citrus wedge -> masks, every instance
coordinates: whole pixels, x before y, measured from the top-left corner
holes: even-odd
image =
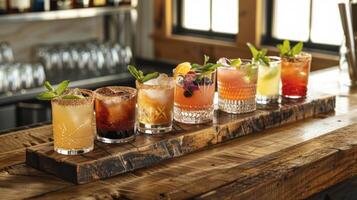
[[[184,75],[188,73],[191,69],[191,64],[189,62],[185,62],[183,63],[182,63],[178,65],[177,66],[174,71],[174,76],[176,77],[178,75]]]

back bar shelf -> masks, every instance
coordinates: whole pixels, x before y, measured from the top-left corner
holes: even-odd
[[[50,11],[38,12],[34,12],[15,14],[10,14],[0,15],[0,23],[6,22],[7,23],[12,22],[35,21],[42,21],[57,20],[70,19],[85,18],[101,16],[109,15],[119,13],[125,12],[129,12],[136,9],[136,6],[127,5],[123,5],[115,7],[104,7],[84,8],[74,9],[62,10]]]

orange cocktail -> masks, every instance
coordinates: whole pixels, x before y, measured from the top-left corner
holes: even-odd
[[[70,99],[56,98],[51,101],[52,107],[52,117],[54,140],[54,147],[55,151],[61,154],[71,155],[75,155],[88,152],[92,150],[94,146],[95,127],[94,126],[95,122],[94,117],[94,100],[92,91],[86,90],[70,89],[64,94],[77,90],[75,93],[79,93],[85,98],[77,99]]]
[[[172,129],[173,114],[174,96],[174,81],[172,77],[169,77],[165,74],[161,74],[156,78],[143,83],[136,81],[136,86],[138,90],[137,109],[137,127],[138,131],[143,133],[154,134],[170,132]]]
[[[218,68],[217,80],[218,86],[219,106],[220,110],[230,113],[244,113],[251,112],[256,110],[256,101],[255,99],[256,95],[257,73],[257,67],[252,64],[250,60],[245,60],[241,61],[240,59],[232,60],[223,58],[218,61],[224,66]],[[232,63],[235,61],[240,61],[237,65],[233,66]]]
[[[213,104],[215,89],[215,83],[216,71],[210,71],[203,73],[196,69],[192,69],[189,63],[184,63],[179,65],[174,72],[175,82],[175,96],[174,119],[179,122],[191,124],[203,123],[207,122],[212,121],[214,108]],[[181,67],[186,65],[188,67]]]
[[[293,99],[306,97],[307,91],[308,79],[310,71],[311,63],[311,54],[301,52],[301,53],[292,57],[282,57],[282,63],[281,61],[282,69],[281,75],[282,83],[282,95],[286,98],[293,98]]]

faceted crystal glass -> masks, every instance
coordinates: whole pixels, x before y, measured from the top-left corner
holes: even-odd
[[[106,87],[95,90],[95,105],[96,115],[97,137],[98,140],[105,143],[122,143],[131,141],[135,139],[135,132],[134,128],[135,122],[135,112],[137,92],[135,88],[116,86],[109,86],[111,87]]]
[[[252,64],[250,60],[243,60],[242,64],[238,67],[228,66],[219,67],[218,70],[217,76],[219,103],[219,109],[225,112],[238,114],[252,112],[256,110],[256,95],[257,73],[258,73],[257,66]]]
[[[283,97],[295,99],[302,98],[306,97],[307,91],[309,72],[310,74],[311,62],[312,58],[311,54],[306,53],[302,51],[301,53],[292,58],[286,57],[282,57],[282,64],[281,62],[282,68],[281,76],[282,82],[282,93]]]
[[[51,101],[52,107],[52,117],[54,140],[54,150],[60,154],[71,155],[75,155],[90,152],[94,147],[95,126],[94,115],[94,103],[93,92],[88,90],[81,89],[79,90],[77,89],[85,98],[81,99],[66,99],[56,98]],[[64,93],[69,93],[75,89],[69,89]]]
[[[209,122],[213,120],[214,107],[213,100],[214,102],[215,85],[216,75],[216,71],[204,74],[189,72],[186,74],[175,74],[175,92],[174,115],[174,119],[179,122],[183,123],[192,124],[197,124]]]
[[[138,90],[137,113],[137,128],[139,132],[150,134],[157,134],[170,132],[172,129],[173,114],[174,94],[174,81],[172,77],[170,78],[166,76],[165,83],[160,84],[156,85],[150,85],[141,83],[136,80],[136,86]]]
[[[270,57],[269,56],[270,60],[269,66],[259,62],[254,62],[255,65],[257,65],[258,69],[257,94],[257,95],[256,99],[258,104],[262,104],[277,103],[279,99],[280,80],[282,79],[280,78],[281,72],[281,59],[278,57]]]

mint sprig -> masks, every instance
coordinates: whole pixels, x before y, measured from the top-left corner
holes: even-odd
[[[257,50],[251,43],[247,43],[247,45],[249,48],[253,57],[253,60],[256,62],[258,62],[266,66],[269,66],[270,60],[271,59],[267,56],[266,55],[268,51],[267,49]]]
[[[47,89],[47,91],[40,93],[36,98],[39,100],[51,100],[55,98],[60,97],[63,99],[80,99],[84,98],[83,96],[79,95],[68,94],[66,95],[62,95],[64,91],[68,88],[70,82],[68,80],[64,80],[66,81],[63,81],[58,85],[56,89],[47,81],[44,84],[45,89]]]
[[[284,40],[282,44],[277,45],[277,49],[278,48],[280,52],[280,56],[291,57],[289,58],[294,57],[299,54],[302,50],[303,48],[303,44],[302,42],[298,42],[293,48],[291,48],[290,41],[286,40]]]
[[[136,79],[137,80],[141,83],[144,83],[152,79],[153,79],[157,78],[160,74],[157,72],[150,73],[145,75],[144,74],[141,70],[139,70],[134,66],[130,65],[129,64],[127,68],[128,70]]]
[[[209,58],[210,60],[209,56],[205,55],[204,56],[204,61],[203,65],[196,64],[192,64],[191,66],[195,71],[206,75],[211,73],[217,69],[219,67],[223,65],[220,63],[215,63],[217,64],[211,63],[209,63]]]

